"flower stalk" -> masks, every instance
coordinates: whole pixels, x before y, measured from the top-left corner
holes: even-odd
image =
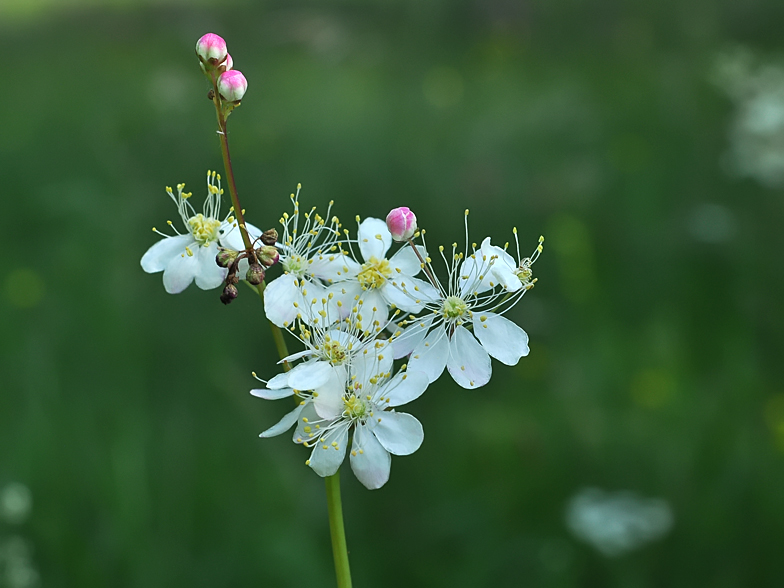
[[[222,106],[217,84],[217,79],[215,71],[211,71],[210,76],[213,85],[212,98],[215,107],[219,129],[218,133],[221,147],[221,151],[229,189],[230,196],[244,245],[247,249],[251,249],[252,245],[245,223],[243,211],[238,196],[235,179],[231,162],[230,155],[227,132],[227,121]],[[259,290],[260,296],[263,289]]]
[[[352,584],[347,551],[340,490],[339,472],[325,478],[331,539],[338,588],[351,588]],[[219,129],[218,133],[221,147],[221,151],[230,194],[241,235],[246,249],[251,250],[252,244],[246,228],[243,211],[238,196],[231,160],[228,140],[226,116],[222,107],[215,72],[213,71],[210,76],[213,86],[212,98],[215,106]],[[286,358],[289,354],[282,330],[269,320],[276,348],[280,358]],[[263,279],[258,285],[253,286],[263,302],[266,284]],[[285,361],[283,365],[285,371],[291,370],[291,364]]]
[[[348,556],[342,510],[340,487],[340,470],[333,475],[325,477],[330,530],[336,576],[338,588],[351,588],[352,584]]]

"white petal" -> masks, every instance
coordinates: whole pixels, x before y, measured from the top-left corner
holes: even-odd
[[[279,374],[278,374],[268,381],[266,387],[271,390],[284,388],[289,387],[288,380],[289,372],[284,372]]]
[[[408,276],[403,276],[386,283],[382,289],[383,295],[389,303],[407,312],[420,312],[424,307],[424,302],[433,302],[440,297],[438,290],[434,288],[431,284],[422,280]]]
[[[195,243],[191,235],[180,235],[178,236],[165,238],[152,245],[143,256],[141,260],[141,265],[144,271],[148,273],[154,273],[165,270],[168,263],[185,251],[185,247],[192,243]]]
[[[358,238],[360,251],[365,261],[369,261],[371,257],[375,257],[379,260],[384,259],[387,251],[390,247],[392,243],[392,237],[384,221],[380,219],[370,217],[362,221],[358,229]]]
[[[202,246],[198,247],[199,267],[196,276],[196,285],[203,290],[208,290],[216,288],[223,283],[228,272],[227,269],[219,267],[216,262],[216,257],[218,250],[217,244],[213,242],[206,247]]]
[[[319,417],[311,400],[309,400],[301,404],[301,412],[298,418],[297,425],[292,438],[295,443],[314,442],[321,429],[316,426],[329,424]]]
[[[275,389],[263,388],[261,389],[253,389],[249,392],[256,397],[268,400],[275,400],[293,396],[294,392],[292,388],[281,388]]]
[[[415,417],[405,413],[384,411],[375,415],[376,423],[373,433],[385,449],[395,455],[408,455],[414,452],[421,446],[424,436],[422,425]]]
[[[490,277],[487,281],[502,285],[507,291],[515,291],[521,289],[523,285],[515,273],[517,265],[513,257],[501,248],[490,244],[490,238],[488,237],[483,240],[480,250],[487,264]]]
[[[380,387],[378,394],[386,399],[388,398],[390,402],[383,402],[384,405],[394,407],[402,405],[414,400],[423,394],[430,382],[426,374],[422,372],[414,371],[410,371],[403,373],[399,373],[386,383]]]
[[[493,279],[487,275],[489,270],[487,261],[481,260],[481,251],[475,254],[476,258],[470,256],[463,261],[459,269],[459,283],[461,296],[464,297],[469,294],[485,292],[492,287],[488,284]]]
[[[279,364],[287,362],[292,362],[305,357],[311,356],[316,354],[315,350],[309,349],[305,349],[307,350],[300,351],[285,357],[277,362]]]
[[[362,297],[363,304],[360,308],[359,314],[362,318],[361,322],[363,330],[370,330],[372,334],[379,332],[385,328],[387,323],[389,313],[388,304],[379,290],[367,290]]]
[[[338,317],[341,319],[348,317],[356,303],[355,296],[364,296],[364,292],[358,282],[347,282],[343,283],[334,284],[327,288],[327,295],[331,292],[334,296],[333,300],[336,306],[339,300],[341,305],[339,309]]]
[[[354,359],[351,368],[352,374],[355,378],[355,382],[362,384],[363,388],[366,389],[370,386],[369,380],[375,376],[391,372],[394,360],[392,350],[388,345],[381,341],[377,341],[371,345],[367,346],[367,352],[361,351]],[[375,346],[378,343],[379,347]]]
[[[295,425],[304,406],[300,405],[293,410],[285,415],[278,423],[261,433],[259,437],[267,438],[279,435],[285,432]]]
[[[416,319],[414,322],[404,329],[395,331],[391,340],[393,350],[395,359],[399,359],[408,355],[420,344],[425,337],[433,321],[433,317],[429,316],[420,320]],[[400,335],[396,335],[399,331]]]
[[[401,275],[416,276],[422,269],[421,265],[422,263],[410,245],[406,244],[393,255],[389,261],[394,273],[393,280],[395,275]],[[426,250],[421,246],[416,247],[422,259],[426,259],[427,255]]]
[[[391,455],[383,447],[372,432],[364,425],[358,425],[355,429],[350,458],[351,467],[358,480],[368,489],[378,489],[388,481],[391,467]]]
[[[221,234],[220,241],[222,246],[235,250],[245,250],[245,245],[242,239],[241,232],[238,226],[233,226],[225,221],[221,226]],[[246,222],[246,226],[251,242],[259,238],[262,231],[253,225]]]
[[[516,324],[502,316],[492,313],[485,313],[474,317],[474,333],[486,351],[493,357],[507,365],[516,365],[521,357],[528,355],[529,351],[528,343],[529,339],[527,333]],[[482,320],[485,316],[486,320]]]
[[[431,383],[437,379],[443,372],[446,365],[449,354],[449,341],[443,326],[438,326],[430,332],[427,336],[412,352],[408,364],[408,369],[412,371],[422,371],[427,375]]]
[[[328,420],[333,420],[342,414],[345,406],[343,400],[343,396],[346,389],[347,372],[342,366],[337,368],[332,368],[328,380],[314,392],[313,404],[316,411],[319,416]]]
[[[333,372],[333,368],[328,362],[314,359],[312,359],[304,363],[298,365],[288,372],[288,386],[297,390],[312,390],[324,385],[328,380]]]
[[[199,265],[198,250],[195,250],[197,246],[195,243],[190,246],[190,251],[194,254],[190,255],[184,250],[173,258],[166,267],[163,276],[163,283],[167,292],[173,294],[181,292],[191,284],[199,269]]]
[[[496,259],[493,266],[501,266],[511,270],[515,269],[517,265],[513,257],[503,249],[499,247],[491,245],[490,241],[490,237],[486,237],[481,244],[480,249],[484,257],[486,257],[488,263],[494,256]]]
[[[337,430],[324,441],[318,440],[310,456],[309,465],[317,474],[323,477],[331,476],[337,472],[344,459],[348,442],[348,426],[346,425]]]
[[[299,303],[302,298],[299,288],[294,283],[296,278],[291,274],[283,274],[269,283],[264,292],[264,308],[267,318],[274,324],[279,327],[283,328],[285,324],[291,323],[296,317],[299,309],[294,306],[295,302]]]
[[[489,355],[472,334],[464,327],[460,326],[455,329],[449,344],[449,357],[447,363],[447,367],[454,380],[463,388],[472,389],[484,385],[489,381],[491,374],[491,363]]]
[[[348,279],[357,275],[361,267],[359,263],[347,255],[337,252],[333,254],[317,256],[313,258],[307,269],[308,273],[321,279],[327,283],[338,282]]]
[[[302,300],[298,302],[304,320],[311,324],[319,324],[325,326],[332,323],[337,319],[338,315],[334,301],[329,301],[327,289],[319,283],[311,280],[307,278],[303,278],[300,283]],[[327,317],[326,322],[318,313],[324,309],[327,313]]]

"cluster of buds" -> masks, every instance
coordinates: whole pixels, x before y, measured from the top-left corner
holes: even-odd
[[[226,284],[220,298],[224,304],[228,304],[238,296],[238,291],[236,284],[240,281],[238,276],[240,261],[247,260],[248,267],[245,273],[245,279],[250,284],[256,286],[264,282],[266,269],[277,263],[280,257],[278,250],[275,245],[278,237],[276,229],[268,229],[258,238],[249,249],[238,251],[221,247],[216,256],[216,262],[218,266],[229,269],[226,279]]]
[[[233,60],[228,52],[225,40],[216,34],[208,33],[201,37],[196,44],[196,51],[202,70],[213,85],[213,89],[209,92],[208,96],[212,101],[217,97],[221,104],[225,114],[230,113],[233,108],[239,105],[248,87],[247,79],[240,71],[233,69]]]

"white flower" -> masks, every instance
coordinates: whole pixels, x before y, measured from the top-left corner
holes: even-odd
[[[349,435],[353,431],[350,458],[351,467],[359,481],[369,489],[378,489],[388,481],[391,465],[391,455],[408,455],[419,449],[424,437],[422,426],[416,418],[408,414],[395,412],[394,408],[418,398],[429,385],[427,375],[417,372],[401,372],[391,376],[392,358],[380,355],[365,361],[361,368],[355,363],[344,369],[330,369],[327,380],[310,392],[299,392],[300,404],[272,427],[262,433],[260,437],[272,437],[283,433],[296,425],[293,441],[313,449],[307,463],[319,476],[326,477],[336,473],[343,461],[349,442]],[[268,388],[251,390],[251,394],[266,399],[276,399],[292,396],[295,392],[290,388],[272,389]]]
[[[146,273],[164,272],[163,281],[166,291],[173,294],[181,292],[195,280],[198,287],[205,290],[219,287],[226,276],[227,270],[218,266],[215,261],[219,241],[223,246],[235,249],[244,249],[239,231],[230,211],[223,220],[219,219],[222,190],[220,186],[220,176],[208,170],[207,181],[208,193],[202,211],[198,214],[188,200],[192,194],[184,192],[184,183],[177,186],[177,197],[169,186],[166,191],[176,204],[186,232],[181,235],[170,220],[166,222],[178,233],[174,237],[152,229],[165,238],[149,248],[141,260],[141,265]],[[255,227],[247,223],[248,231],[255,239],[261,232]]]
[[[289,371],[277,375],[267,382],[267,388],[273,390],[284,388],[291,388],[295,390],[313,390],[325,384],[333,371],[338,371],[342,378],[350,365],[354,375],[363,378],[369,373],[376,373],[381,365],[386,369],[391,369],[392,363],[391,350],[385,352],[389,342],[373,339],[370,333],[362,331],[361,324],[356,319],[356,312],[336,324],[328,318],[328,313],[322,310],[321,314],[312,319],[298,321],[299,335],[294,328],[289,329],[307,348],[284,358],[278,363],[291,362],[301,359],[305,360]],[[324,299],[321,306],[328,307],[328,301]]]
[[[542,238],[533,256],[516,264],[504,250],[491,245],[488,237],[477,251],[475,243],[471,252],[456,253],[457,244],[453,244],[452,259],[448,262],[442,247],[438,248],[450,272],[446,287],[438,283],[440,294],[435,303],[427,302],[428,316],[402,321],[400,326],[411,325],[403,331],[396,332],[391,341],[396,359],[410,354],[409,369],[426,372],[431,382],[435,381],[446,368],[455,381],[464,388],[475,388],[485,385],[491,377],[491,356],[507,365],[514,365],[529,352],[528,337],[524,330],[502,315],[513,306],[534,283],[531,277],[531,265],[541,251]]]
[[[426,301],[435,301],[438,296],[437,290],[428,283],[415,277],[422,270],[422,262],[411,247],[402,247],[388,260],[386,255],[392,243],[392,236],[385,222],[376,218],[367,218],[359,225],[357,243],[364,263],[347,258],[340,278],[343,282],[331,289],[339,294],[339,299],[345,304],[353,300],[362,300],[366,317],[373,329],[385,329],[389,316],[389,305],[407,312],[420,312]],[[423,259],[427,256],[424,248],[418,247],[419,255]]]
[[[281,241],[277,246],[280,252],[280,264],[285,273],[269,283],[264,294],[264,307],[267,318],[278,327],[286,327],[296,319],[302,309],[312,305],[313,301],[325,298],[327,294],[323,282],[330,283],[347,271],[343,260],[346,252],[342,250],[339,231],[340,223],[336,216],[328,222],[312,209],[305,213],[300,213],[298,199],[300,185],[296,194],[291,197],[295,212],[290,217],[286,212],[280,221],[283,227]],[[332,205],[332,201],[327,212],[328,217]]]

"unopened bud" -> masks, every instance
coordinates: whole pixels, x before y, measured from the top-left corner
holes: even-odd
[[[216,256],[216,262],[218,266],[225,268],[229,268],[233,264],[237,257],[239,252],[234,250],[225,248],[219,247],[218,252]]]
[[[248,83],[244,75],[236,69],[223,72],[218,79],[217,85],[220,94],[223,99],[229,102],[239,102],[243,97],[247,89]]]
[[[210,69],[218,66],[226,60],[228,54],[225,40],[221,37],[212,33],[208,33],[203,36],[197,41],[196,48],[196,53],[205,69]]]
[[[256,250],[256,254],[261,264],[268,268],[277,263],[280,256],[278,250],[274,246],[266,245]]]
[[[264,269],[260,263],[256,263],[250,265],[246,273],[246,279],[250,284],[255,285],[259,285],[263,281],[265,277],[265,273]]]
[[[226,59],[222,65],[224,69],[224,71],[227,71],[233,69],[233,60],[230,54],[227,53],[226,58]]]
[[[386,219],[386,223],[394,241],[399,242],[404,242],[410,240],[416,232],[417,228],[416,215],[407,207],[399,207],[391,210]]]
[[[225,286],[222,295],[221,293],[220,299],[223,304],[228,304],[232,302],[238,295],[238,290],[233,284],[229,284]]]
[[[273,228],[263,232],[261,236],[261,241],[266,245],[272,246],[276,244],[278,237],[278,232]]]

